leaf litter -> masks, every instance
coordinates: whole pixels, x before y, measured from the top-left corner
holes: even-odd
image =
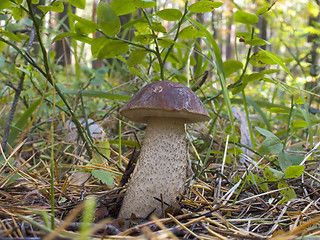
[[[211,154],[199,178],[190,178],[186,185],[186,191],[182,194],[178,210],[164,204],[166,217],[159,219],[151,215],[149,219],[134,219],[134,225],[124,229],[125,220],[116,219],[126,187],[127,180],[121,181],[122,174],[128,178],[133,167],[126,169],[137,158],[132,147],[123,147],[121,171],[109,162],[90,163],[83,144],[74,138],[68,140],[59,131],[55,131],[55,175],[54,190],[55,194],[54,217],[55,228],[51,227],[50,167],[49,154],[51,147],[46,133],[39,131],[6,153],[1,154],[4,160],[1,165],[0,182],[0,238],[61,239],[81,239],[85,236],[95,239],[271,239],[309,239],[320,236],[319,181],[319,142],[312,149],[298,152],[305,157],[302,163],[305,167],[302,176],[295,178],[287,178],[280,189],[278,184],[280,180],[264,182],[263,173],[266,168],[273,167],[272,156],[257,156],[254,161],[250,156],[242,154],[242,160],[246,163],[238,165],[234,162],[228,162],[226,149],[231,145],[222,138],[216,139],[211,149],[215,154]],[[85,201],[89,199],[95,199],[96,205],[92,222],[85,223],[82,217],[85,211]],[[75,172],[87,172],[96,171],[96,177],[90,176],[79,184],[75,184],[70,181]],[[109,153],[114,162],[119,161],[118,146],[111,144]],[[286,190],[295,191],[295,198],[284,200]],[[204,152],[196,153],[194,149],[190,149],[191,159],[197,154],[204,157]],[[107,178],[98,179],[102,172],[110,173]],[[84,233],[82,229],[83,224],[90,224],[90,228]],[[198,126],[193,126],[191,132]]]

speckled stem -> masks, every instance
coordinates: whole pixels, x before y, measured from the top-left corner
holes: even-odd
[[[160,217],[167,206],[166,204],[162,210],[161,203],[153,198],[161,199],[161,193],[163,201],[171,206],[175,206],[180,195],[184,191],[184,187],[187,175],[187,169],[188,167],[187,160],[186,139],[184,123],[179,120],[171,118],[153,118],[148,121],[146,133],[140,155],[137,164],[129,182],[129,185],[118,217],[124,219],[131,217],[133,213],[135,216],[145,218],[155,209],[154,214]]]

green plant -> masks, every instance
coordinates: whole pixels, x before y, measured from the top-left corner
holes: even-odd
[[[47,200],[51,205],[51,213],[42,214],[44,224],[31,223],[52,235],[57,227],[55,220],[59,210],[56,206],[71,201],[68,192],[73,187],[68,178],[76,173],[85,174],[88,178],[78,186],[77,193],[88,185],[97,184],[90,189],[95,195],[98,188],[102,192],[117,185],[122,187],[125,182],[119,183],[119,176],[124,172],[129,158],[134,162],[133,148],[138,148],[142,128],[124,120],[118,113],[123,103],[144,84],[156,81],[167,80],[179,82],[191,88],[201,99],[208,109],[211,120],[202,128],[187,125],[191,164],[195,174],[193,179],[213,183],[213,179],[220,178],[219,185],[225,181],[233,188],[229,197],[235,192],[234,205],[250,188],[267,194],[270,188],[281,193],[277,198],[282,203],[299,196],[295,188],[302,177],[308,176],[312,162],[309,158],[316,149],[319,138],[319,102],[317,61],[309,62],[309,57],[318,55],[319,21],[303,17],[319,15],[318,5],[312,1],[308,3],[296,1],[296,13],[282,10],[293,8],[289,1],[275,1],[271,3],[250,0],[247,7],[234,2],[192,1],[165,1],[173,7],[164,8],[161,1],[149,0],[114,0],[107,3],[102,1],[95,7],[90,0],[54,0],[39,4],[39,0],[0,0],[0,67],[0,115],[0,124],[4,126],[0,159],[0,188],[22,183],[21,179],[38,187],[38,179],[44,179],[49,186],[41,185]],[[105,139],[96,140],[90,131],[90,119],[101,122],[108,135]],[[245,174],[239,174],[238,169],[243,147],[250,151],[249,168]],[[67,119],[73,122],[80,139],[68,139],[61,128]],[[72,65],[67,62],[60,66],[61,58],[54,46],[63,42],[65,56],[69,46]],[[93,222],[89,212],[84,221],[89,223],[80,230],[84,237],[91,235],[88,226]],[[239,108],[244,118],[240,121],[233,117],[232,107]],[[32,157],[24,159],[19,156],[29,148],[33,150]],[[272,33],[269,37],[263,36],[262,21],[267,23],[265,29]],[[241,138],[243,134],[251,142],[247,145],[242,144]],[[98,11],[90,17],[87,13],[90,8]],[[235,50],[230,55],[226,54],[226,47]],[[241,126],[245,120],[248,127],[245,132]],[[215,194],[210,192],[209,207]],[[308,43],[305,38],[312,35],[313,41]],[[62,12],[66,13],[62,17],[57,15]],[[306,88],[307,83],[312,83],[310,88]],[[89,211],[94,208],[91,201]],[[130,137],[126,132],[130,128]]]

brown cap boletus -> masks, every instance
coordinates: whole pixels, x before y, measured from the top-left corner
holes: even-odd
[[[164,209],[168,206],[176,206],[181,193],[184,193],[184,187],[187,176],[188,163],[187,158],[185,123],[190,123],[209,120],[209,114],[199,98],[188,88],[180,83],[167,81],[159,81],[146,85],[134,95],[120,111],[121,114],[132,121],[146,123],[147,128],[140,155],[133,173],[130,180],[118,218],[125,219],[135,216],[141,218],[145,218],[151,213],[159,217],[161,217],[164,210],[160,201],[155,199],[162,199],[165,204]]]

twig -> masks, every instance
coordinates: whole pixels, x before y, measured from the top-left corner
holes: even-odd
[[[303,160],[299,165],[303,165],[306,161],[312,154],[315,150],[317,150],[320,145],[320,141],[313,147],[314,148],[307,153],[309,154],[306,154],[305,158]]]
[[[287,210],[290,205],[291,201],[288,201],[288,202],[285,206],[281,212],[279,216],[275,222],[273,226],[268,233],[268,235],[274,234],[273,233],[277,228],[281,219]]]
[[[221,169],[221,175],[224,173],[224,169],[226,160],[228,145],[229,135],[227,135],[226,144],[225,151],[223,157],[223,161]],[[218,195],[216,195],[218,199],[220,197],[220,193],[222,181],[222,178],[220,175],[219,182],[217,189],[217,193],[216,194]]]

